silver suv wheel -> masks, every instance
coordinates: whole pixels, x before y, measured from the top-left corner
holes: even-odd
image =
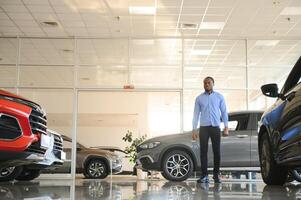
[[[167,159],[166,167],[170,175],[174,177],[179,178],[183,177],[189,172],[190,166],[188,159],[184,156],[179,154],[175,154],[171,156]]]
[[[162,176],[168,180],[173,181],[183,181],[190,177],[194,169],[194,163],[192,159],[192,157],[188,152],[181,150],[171,150],[164,155],[161,168],[162,168]]]

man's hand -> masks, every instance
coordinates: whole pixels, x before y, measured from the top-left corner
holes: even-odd
[[[196,134],[198,134],[197,131],[198,130],[193,130],[192,133],[192,140],[196,140],[198,137],[198,135]]]
[[[225,127],[223,131],[223,137],[225,137],[229,136],[229,131],[228,127]]]

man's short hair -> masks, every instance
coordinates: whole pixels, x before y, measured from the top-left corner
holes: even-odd
[[[213,77],[208,76],[203,80],[208,79],[212,80],[213,84],[214,82],[214,81]]]

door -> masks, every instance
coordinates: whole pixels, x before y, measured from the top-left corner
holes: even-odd
[[[262,122],[269,129],[271,141],[273,145],[276,157],[278,163],[284,162],[288,159],[300,155],[300,148],[298,142],[301,137],[297,135],[301,132],[300,121],[301,123],[300,106],[301,108],[300,95],[301,60],[301,56],[290,73],[281,91],[279,96],[280,96],[267,112],[267,114],[263,117]]]
[[[280,162],[299,156],[300,156],[301,150],[299,143],[301,139],[300,137],[301,127],[301,56],[291,72],[281,92],[284,96],[283,101],[284,106],[282,115],[276,128],[276,133],[280,134],[279,151],[279,155],[282,154],[278,158]]]
[[[246,167],[250,166],[250,142],[251,132],[249,124],[250,118],[250,113],[243,113],[241,114],[234,114],[229,116],[229,137],[221,137],[221,167]]]

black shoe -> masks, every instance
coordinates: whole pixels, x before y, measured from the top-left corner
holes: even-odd
[[[219,175],[214,175],[213,177],[214,183],[219,184],[221,184],[222,183],[221,179]]]
[[[204,175],[206,176],[203,176],[199,179],[196,181],[199,183],[209,183],[210,182],[208,176],[209,175]]]

